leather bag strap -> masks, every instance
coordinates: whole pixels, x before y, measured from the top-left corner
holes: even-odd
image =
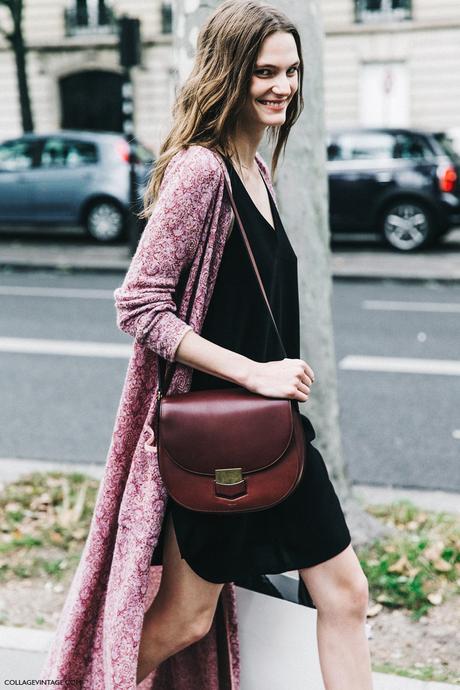
[[[231,189],[224,174],[225,187],[227,191],[233,211],[242,235],[244,243],[248,252],[251,263],[257,279],[258,284],[267,307],[285,358],[287,356],[286,351],[283,343],[275,320],[270,305],[253,253],[239,214],[235,204]],[[159,391],[160,396],[166,395],[168,389],[173,376],[173,366],[171,366],[167,380],[165,370],[166,366],[175,364],[172,362],[166,362],[159,356],[158,365]],[[205,251],[203,250],[199,269],[197,271],[193,293],[194,298],[197,288],[198,279]],[[189,307],[194,303],[191,297]]]

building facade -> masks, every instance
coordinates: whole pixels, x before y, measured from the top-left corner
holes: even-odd
[[[375,126],[406,126],[441,129],[460,128],[460,1],[454,0],[322,0],[324,28],[325,32],[324,61],[326,120],[328,127],[364,125]]]
[[[77,128],[122,131],[122,69],[119,63],[117,18],[124,15],[139,18],[141,23],[142,57],[140,66],[132,68],[135,111],[134,116],[135,134],[157,153],[160,140],[167,130],[173,95],[171,5],[157,0],[25,0],[23,31],[28,50],[27,59],[28,83],[36,132],[62,128]],[[15,62],[13,53],[4,37],[0,33],[0,91],[2,95],[2,106],[0,110],[0,139],[16,136],[22,132]],[[0,8],[0,26],[5,30],[10,30],[10,18],[6,8]]]
[[[460,0],[322,0],[324,28],[324,66],[326,121],[328,127],[363,125],[414,126],[437,128],[460,128]],[[122,131],[121,110],[122,70],[119,64],[117,18],[126,15],[139,18],[141,23],[142,64],[132,70],[135,109],[134,122],[136,135],[157,153],[162,138],[167,132],[174,93],[174,83],[170,2],[161,0],[25,0],[23,28],[28,51],[27,60],[29,87],[36,132],[68,127]],[[2,97],[0,113],[0,139],[22,133],[15,61],[8,43],[0,32],[0,86]],[[0,27],[8,31],[10,21],[7,9],[0,7]]]

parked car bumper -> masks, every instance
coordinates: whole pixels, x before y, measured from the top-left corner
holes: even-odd
[[[445,223],[449,228],[460,226],[460,197],[449,193],[443,193],[441,201],[441,208]]]

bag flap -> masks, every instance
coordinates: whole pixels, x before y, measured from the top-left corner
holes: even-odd
[[[283,456],[291,442],[293,431],[292,401],[256,395],[243,388],[231,388],[215,390],[191,391],[184,394],[176,394],[164,397],[160,403],[160,426],[159,453],[163,449],[174,462],[185,470],[199,474],[214,475],[215,469],[242,468],[246,472],[256,471],[269,466]]]

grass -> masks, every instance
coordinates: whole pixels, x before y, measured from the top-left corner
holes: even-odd
[[[420,666],[409,668],[402,668],[388,663],[383,664],[373,664],[373,671],[380,673],[392,674],[424,681],[439,682],[446,682],[453,681],[449,673],[440,673],[431,666],[420,665]]]
[[[0,581],[16,578],[46,577],[55,581],[61,579],[64,573],[76,567],[88,532],[94,508],[99,482],[81,473],[67,474],[59,472],[37,473],[22,476],[19,480],[5,485],[0,492]],[[358,555],[369,582],[371,598],[386,607],[402,607],[411,611],[413,618],[418,619],[432,606],[439,605],[452,593],[460,593],[460,517],[449,514],[421,511],[406,500],[390,504],[366,507],[366,510],[385,523],[394,527],[397,535],[360,549]]]
[[[417,619],[426,613],[429,608],[440,604],[452,594],[460,592],[460,517],[450,514],[421,511],[408,501],[400,501],[391,504],[368,507],[367,511],[390,526],[396,528],[397,536],[377,542],[359,550],[360,561],[368,580],[372,599],[388,607],[403,607],[410,610],[413,618]]]
[[[4,582],[14,578],[29,578],[44,575],[58,581],[67,569],[76,567],[87,535],[95,503],[98,486],[98,481],[79,473],[67,474],[58,472],[40,473],[25,474],[20,480],[5,485],[0,494],[0,581]]]

